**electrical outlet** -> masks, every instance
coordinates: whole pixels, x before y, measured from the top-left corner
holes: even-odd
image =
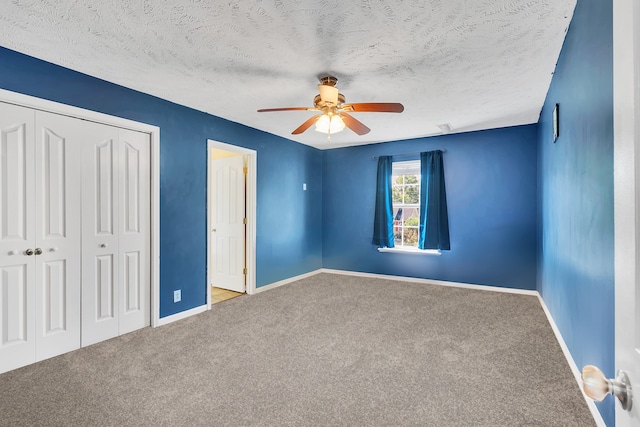
[[[174,293],[174,303],[182,301],[181,300],[181,290],[175,290]]]

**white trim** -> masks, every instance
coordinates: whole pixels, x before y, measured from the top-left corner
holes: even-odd
[[[368,273],[354,272],[341,270],[323,269],[319,272],[353,276],[385,279],[408,282],[419,283],[479,290],[499,292],[536,296],[540,303],[570,368],[579,387],[590,411],[598,427],[607,427],[593,400],[589,399],[582,389],[581,374],[555,322],[541,296],[537,291],[516,289],[483,285],[476,285],[454,282],[424,279]]]
[[[533,290],[526,290],[511,288],[499,287],[488,285],[480,285],[436,280],[419,278],[368,273],[328,269],[323,268],[319,272],[334,274],[338,274],[370,278],[375,278],[399,281],[425,284],[479,290],[517,294],[538,296],[538,292]]]
[[[151,272],[150,276],[151,286],[150,299],[151,327],[159,326],[159,306],[160,268],[159,264],[160,218],[159,192],[160,172],[160,127],[130,120],[52,101],[42,99],[27,95],[0,89],[0,101],[20,106],[67,116],[126,129],[147,133],[150,135],[151,143],[151,236]]]
[[[540,295],[538,295],[539,301],[545,313],[557,340],[568,363],[588,407],[598,427],[606,427],[606,424],[603,419],[593,400],[587,397],[582,387],[581,374],[563,338],[561,333],[554,320],[544,301]]]
[[[151,132],[151,226],[151,292],[151,326],[155,327],[159,326],[160,314],[160,129],[156,128],[157,130]]]
[[[207,299],[206,305],[207,309],[211,309],[211,288],[209,285],[211,282],[211,270],[209,265],[211,257],[210,231],[211,229],[211,215],[210,210],[211,198],[210,194],[212,178],[211,153],[214,148],[241,154],[247,156],[247,164],[248,170],[246,180],[246,207],[247,217],[246,240],[246,266],[247,270],[246,285],[246,293],[250,295],[256,293],[256,244],[257,202],[256,198],[257,192],[257,151],[250,149],[209,139],[207,141],[207,259],[206,263],[207,269],[206,291]]]
[[[319,269],[317,270],[300,275],[286,279],[256,288],[254,293],[256,294],[276,288],[290,283],[310,277],[314,276],[323,272],[325,272],[324,269]]]
[[[208,309],[207,305],[203,305],[191,309],[161,318],[159,320],[156,326],[163,326],[173,322],[187,318],[207,311]]]
[[[638,351],[640,332],[640,300],[638,290],[640,278],[640,199],[639,195],[640,161],[640,56],[640,6],[637,0],[614,0],[613,5],[613,125],[614,139],[613,143],[614,193],[614,273],[615,277],[614,300],[615,349],[605,349],[614,352],[615,362],[615,371],[622,370],[628,374],[632,387],[632,406],[630,412],[623,410],[619,402],[615,402],[615,422],[618,427],[639,426],[640,404],[636,390],[640,384],[640,357]],[[606,372],[609,377],[615,372]]]
[[[377,248],[378,252],[385,253],[399,253],[417,255],[425,255],[440,256],[442,251],[435,249],[421,249],[406,247],[396,247],[392,248],[384,247],[382,248]]]
[[[578,386],[582,393],[586,403],[598,427],[607,427],[594,402],[588,398],[582,389],[581,375],[575,362],[556,324],[543,299],[537,291],[498,287],[487,285],[479,285],[417,278],[340,270],[322,268],[317,270],[259,287],[255,290],[256,294],[323,273],[334,274],[367,278],[385,279],[404,282],[418,283],[477,290],[525,295],[537,297],[564,355]],[[161,319],[162,324],[168,323],[206,311],[206,305],[191,310],[183,312]]]
[[[109,125],[141,132],[150,133],[154,131],[159,131],[159,127],[123,118],[60,103],[18,93],[0,89],[0,101],[20,106],[67,116]]]

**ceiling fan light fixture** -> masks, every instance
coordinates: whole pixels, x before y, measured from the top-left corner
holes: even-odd
[[[326,114],[319,117],[317,121],[316,120],[315,130],[319,132],[329,134],[333,134],[342,131],[345,127],[345,123],[339,115],[334,115],[330,116]]]

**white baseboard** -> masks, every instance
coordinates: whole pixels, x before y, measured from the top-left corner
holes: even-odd
[[[338,274],[363,277],[378,278],[400,281],[429,284],[497,292],[501,292],[537,296],[551,327],[567,361],[586,402],[589,409],[598,427],[607,427],[593,400],[588,398],[582,389],[581,374],[553,318],[540,294],[536,291],[507,288],[484,285],[477,285],[453,282],[397,276],[367,273],[327,269],[322,268],[320,272],[325,273]]]
[[[206,311],[210,308],[205,304],[200,306],[181,312],[168,316],[159,319],[155,326],[161,326],[186,318]],[[286,279],[256,288],[252,295],[272,289],[309,277],[319,274],[321,269]]]
[[[324,269],[324,268],[319,271],[323,273],[338,274],[362,277],[385,279],[391,280],[434,285],[480,290],[529,295],[534,296],[538,296],[538,292],[533,290],[525,290],[512,288],[498,287],[487,285],[466,284],[466,283],[444,281],[428,279],[399,276],[388,275],[369,273],[355,272],[342,270]]]
[[[544,301],[537,291],[481,285],[417,278],[348,271],[321,268],[317,270],[266,285],[256,288],[254,294],[269,290],[322,273],[384,279],[416,283],[429,284],[478,290],[536,296],[539,301],[580,389],[591,413],[598,427],[607,427],[594,402],[588,398],[582,389],[581,374],[555,322]],[[206,311],[208,305],[205,305],[159,319],[158,327]]]
[[[553,318],[544,301],[540,295],[538,295],[539,300],[559,344],[570,367],[576,381],[577,382],[589,409],[598,427],[606,427],[606,424],[603,419],[593,400],[587,397],[582,388],[582,384],[581,373],[570,352]]]
[[[207,304],[200,306],[181,312],[168,316],[160,318],[155,326],[161,326],[195,315],[207,311]]]
[[[309,277],[316,275],[324,271],[321,269],[317,270],[300,275],[286,279],[266,285],[255,288],[254,294],[260,293],[269,290],[303,279]]]

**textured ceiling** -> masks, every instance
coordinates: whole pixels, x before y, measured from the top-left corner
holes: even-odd
[[[532,123],[537,121],[573,11],[577,0],[267,0],[245,1],[193,0],[104,0],[99,2],[75,0],[4,0],[0,20],[0,45],[103,79],[318,148],[324,148],[412,138],[439,134],[449,124],[451,133]],[[406,107],[404,113],[353,113],[373,131],[361,137],[347,129],[332,136],[332,143],[312,128],[300,136],[290,132],[315,113],[305,111],[257,113],[257,108],[312,107],[319,77],[330,73],[338,78],[337,86],[348,102],[401,102]]]

